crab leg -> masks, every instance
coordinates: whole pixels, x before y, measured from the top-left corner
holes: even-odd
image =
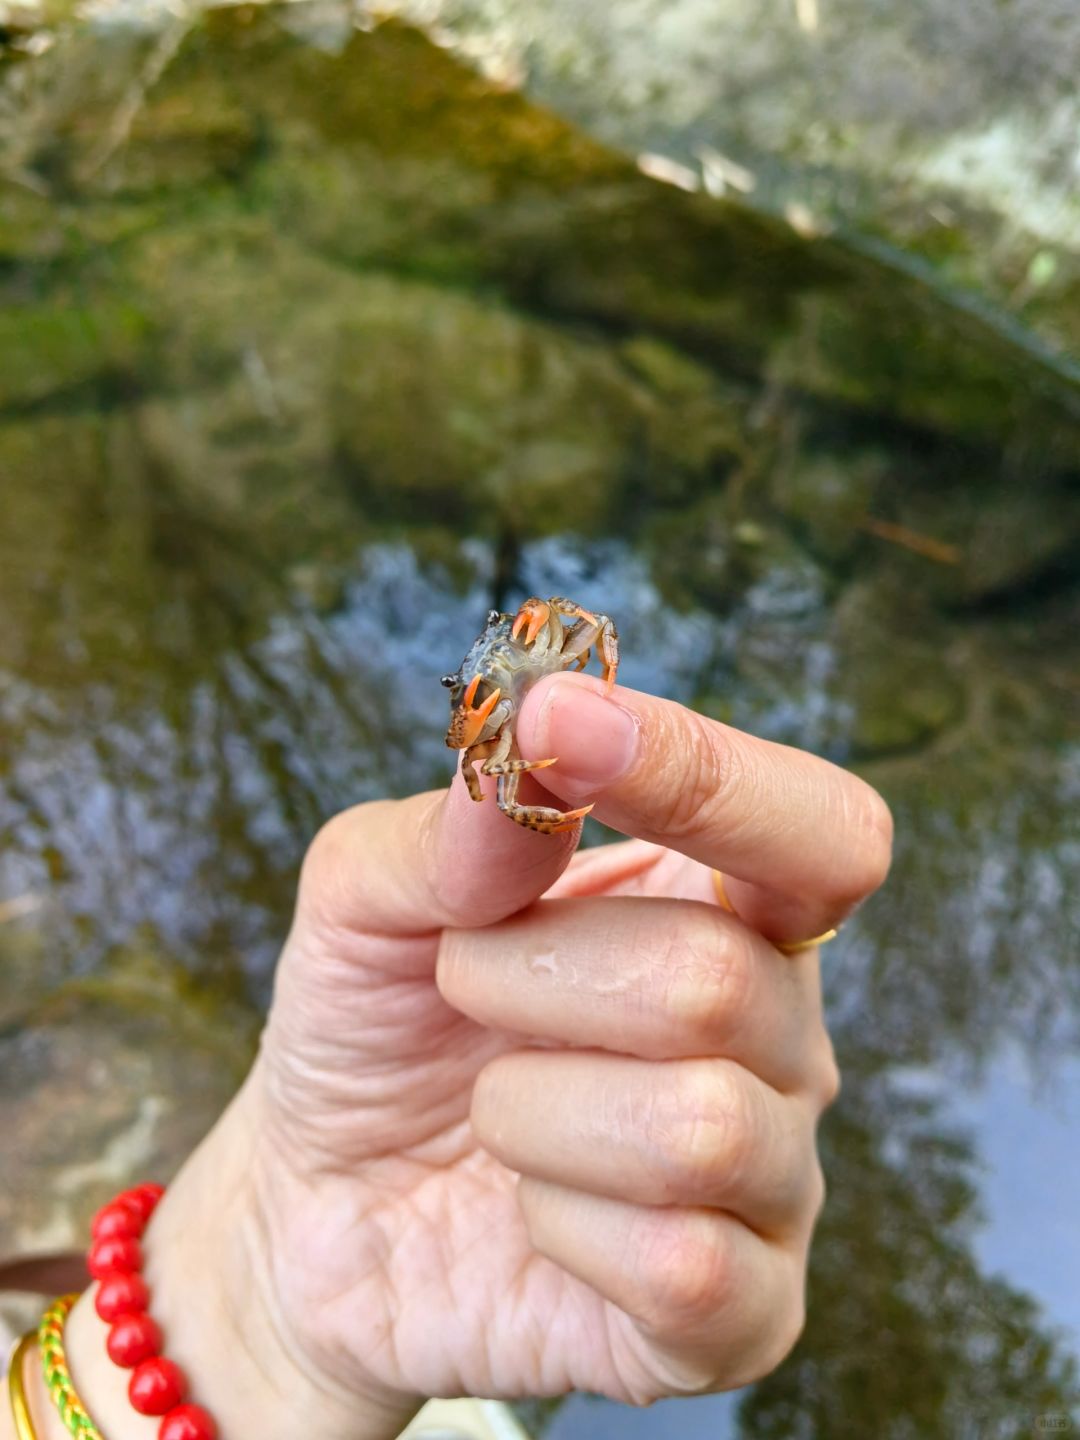
[[[604,669],[603,674],[608,693],[613,689],[619,661],[618,634],[614,623],[608,616],[591,612],[566,597],[552,597],[547,603],[538,597],[532,597],[519,608],[510,633],[515,640],[524,629],[526,645],[533,645],[546,623],[549,628],[549,646],[558,645],[566,661],[575,660],[577,670],[585,669],[593,645],[599,648]],[[563,634],[561,617],[576,620],[576,624]]]
[[[523,773],[532,770],[545,768],[556,763],[555,757],[539,761],[528,761],[518,757],[510,757],[514,742],[511,730],[508,725],[497,738],[497,743],[489,758],[481,766],[482,774],[498,776]]]
[[[475,802],[482,802],[484,797],[476,767],[488,757],[494,747],[494,741],[484,741],[476,744],[462,751],[461,772],[471,799]]]
[[[513,744],[513,737],[510,727],[504,723],[502,730],[494,738],[475,743],[463,752],[462,773],[471,798],[478,803],[484,799],[480,784],[479,774],[498,776],[517,774],[532,770],[545,768],[556,763],[554,758],[537,761],[528,761],[519,757],[511,758],[510,754]]]
[[[594,807],[590,805],[566,813],[552,807],[520,805],[516,799],[521,774],[515,772],[499,774],[497,797],[497,803],[500,810],[517,824],[541,833],[558,833],[570,829]]]
[[[582,657],[587,661],[591,648],[595,645],[599,650],[604,668],[603,674],[608,694],[613,689],[619,661],[618,635],[614,622],[606,615],[594,615],[583,610],[570,601],[560,599],[550,602],[558,612],[578,616],[577,622],[566,634],[562,649],[565,658],[578,660],[578,668],[584,668]]]
[[[557,614],[577,619],[583,619],[595,625],[599,623],[599,617],[573,601],[565,597],[552,597],[548,603]]]

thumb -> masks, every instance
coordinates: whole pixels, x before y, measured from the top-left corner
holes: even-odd
[[[459,771],[449,790],[417,795],[401,801],[380,801],[357,806],[333,818],[317,835],[303,864],[294,928],[334,936],[339,945],[344,937],[417,937],[445,927],[477,927],[493,923],[532,903],[560,876],[577,847],[581,826],[564,833],[540,834],[514,825],[495,807],[493,781],[484,780],[485,799],[480,804],[471,799]],[[531,790],[541,804],[552,801],[531,776],[524,776],[523,791]]]
[[[473,803],[459,774],[448,791],[359,805],[328,821],[312,843],[303,865],[294,923],[280,962],[261,1057],[271,1110],[303,1155],[325,1155],[330,1135],[333,1164],[353,1162],[419,1143],[467,1113],[469,1079],[493,1043],[443,999],[434,982],[441,929],[488,925],[533,902],[565,868],[576,844],[576,832],[546,835],[523,830],[498,812],[492,795]]]

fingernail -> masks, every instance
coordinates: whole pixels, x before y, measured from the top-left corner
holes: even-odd
[[[557,758],[557,765],[548,774],[557,778],[559,794],[570,795],[575,791],[587,794],[610,786],[628,771],[636,756],[638,744],[638,717],[619,703],[590,688],[590,682],[564,677],[558,677],[551,681],[536,722],[536,745]]]

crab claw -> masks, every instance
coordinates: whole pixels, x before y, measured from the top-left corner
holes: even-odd
[[[521,630],[527,625],[525,638],[526,644],[531,645],[549,618],[550,610],[547,604],[539,600],[531,600],[524,603],[516,615],[511,632],[512,638],[516,639]]]
[[[465,691],[462,710],[464,721],[461,734],[461,747],[466,748],[475,743],[479,738],[486,722],[499,700],[501,693],[500,688],[495,688],[479,706],[474,708],[473,704],[481,679],[481,675],[476,675]]]

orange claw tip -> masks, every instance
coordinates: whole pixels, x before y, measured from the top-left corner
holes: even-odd
[[[521,607],[516,616],[511,631],[511,638],[516,639],[523,628],[527,625],[525,637],[526,644],[532,644],[548,619],[549,613],[549,608],[547,604],[541,602],[534,605],[526,604]]]
[[[534,762],[531,768],[536,769],[547,768],[557,763],[557,757],[553,757],[539,762]]]
[[[462,728],[460,748],[468,748],[479,740],[486,722],[500,698],[501,690],[496,687],[480,706],[474,708],[468,707],[465,713],[465,720]],[[474,695],[480,677],[476,677],[469,688]]]
[[[526,632],[526,641],[528,645],[534,643],[540,631],[547,622],[548,614],[547,609],[545,606],[544,609],[533,614]]]
[[[565,813],[561,822],[553,827],[552,833],[559,833],[573,828],[579,820],[588,815],[595,805],[590,805]]]
[[[474,710],[474,714],[482,717],[486,720],[494,708],[501,696],[501,688],[496,687],[482,704]]]
[[[463,697],[463,703],[467,706],[471,708],[480,682],[480,675],[476,674],[468,685]]]

